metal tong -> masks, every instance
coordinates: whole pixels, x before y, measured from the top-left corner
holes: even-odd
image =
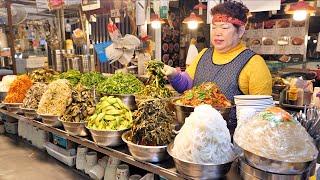
[[[305,105],[303,113],[301,110],[300,112],[295,114],[294,117],[296,120],[300,122],[300,123],[306,130],[310,135],[312,137],[317,141],[317,138],[320,144],[320,111],[317,107],[313,107],[307,108]]]

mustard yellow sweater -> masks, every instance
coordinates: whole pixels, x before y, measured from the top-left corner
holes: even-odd
[[[238,81],[240,89],[244,94],[257,95],[271,95],[272,91],[272,78],[269,70],[263,58],[259,55],[254,55],[248,62],[242,70],[239,76],[239,80]],[[213,52],[213,63],[220,65],[226,64],[230,62],[239,54],[246,49],[245,45],[243,43],[239,43],[236,47],[225,53],[220,53],[216,51]],[[198,55],[192,63],[186,70],[186,71],[192,80],[194,79],[195,72],[199,61],[202,56],[207,49],[203,49]]]

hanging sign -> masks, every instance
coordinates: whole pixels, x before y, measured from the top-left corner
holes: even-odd
[[[114,18],[121,17],[120,10],[118,9],[112,9],[110,10],[111,14],[111,17]]]
[[[49,10],[53,10],[60,9],[64,6],[64,0],[48,0],[48,4]]]
[[[252,12],[270,11],[276,10],[280,10],[281,4],[281,0],[270,0],[266,1],[254,0],[235,0],[241,2],[248,7],[249,11]]]
[[[138,0],[135,2],[136,12],[136,25],[144,25],[146,20],[146,12],[147,10],[146,5],[146,1],[144,0]]]
[[[88,11],[95,10],[100,8],[100,0],[82,0],[82,11]]]
[[[46,0],[36,0],[36,3],[37,9],[48,9],[48,1]]]
[[[160,18],[165,19],[169,18],[168,17],[169,3],[169,1],[167,0],[163,0],[165,1],[160,1]]]

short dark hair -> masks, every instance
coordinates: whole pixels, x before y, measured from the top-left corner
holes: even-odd
[[[214,16],[216,14],[224,14],[234,18],[236,18],[240,20],[245,23],[247,23],[247,15],[249,11],[249,10],[242,2],[232,1],[234,0],[229,0],[217,5],[212,8],[211,11],[212,16]]]

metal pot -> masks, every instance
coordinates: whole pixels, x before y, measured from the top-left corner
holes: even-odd
[[[22,112],[23,112],[25,117],[29,119],[36,119],[38,116],[37,112],[36,114],[36,109],[25,108],[21,108]]]
[[[20,111],[20,105],[21,107],[22,103],[3,103],[6,107],[7,110],[12,113],[18,113],[19,109]]]
[[[0,92],[0,102],[2,102],[5,98],[7,94],[7,92]]]
[[[59,121],[63,124],[63,126],[67,133],[75,136],[87,136],[88,134],[88,132],[85,126],[86,126],[87,122],[72,122],[62,121],[59,117]]]
[[[173,143],[169,144],[169,145],[167,150],[170,156],[173,157],[177,171],[190,177],[193,179],[216,179],[224,177],[229,171],[233,162],[233,161],[223,164],[218,165],[212,164],[200,164],[189,162],[182,160],[179,159],[173,155],[172,150],[174,145]]]
[[[310,168],[304,170],[304,172],[296,174],[292,174],[288,175],[289,174],[283,174],[273,173],[258,169],[259,168],[254,167],[247,162],[244,157],[240,157],[239,160],[239,172],[241,176],[244,180],[252,180],[252,179],[256,180],[260,179],[277,180],[297,180],[308,179],[309,177]]]
[[[55,115],[41,114],[39,114],[42,119],[42,122],[47,125],[49,126],[56,127],[61,127],[62,125],[62,124],[59,120],[59,116]]]
[[[97,130],[91,129],[86,126],[86,127],[90,132],[94,141],[97,145],[104,146],[109,146],[111,147],[118,146],[124,143],[121,138],[122,134],[129,129],[119,130]]]
[[[176,101],[178,100],[176,98],[173,102],[174,108],[178,122],[178,123],[183,124],[184,124],[185,118],[186,118],[193,112],[195,107],[191,106],[178,104]],[[228,120],[229,118],[229,114],[233,106],[225,108],[215,107],[213,107],[217,110],[218,110],[225,120]]]
[[[155,163],[165,160],[169,157],[168,153],[167,152],[167,145],[163,146],[149,146],[139,145],[132,142],[128,140],[128,137],[131,133],[131,131],[127,131],[122,135],[122,139],[128,146],[130,152],[134,158],[141,161],[145,161]]]
[[[304,172],[311,165],[313,161],[305,162],[286,162],[275,160],[274,160],[259,156],[255,154],[245,150],[243,150],[244,152],[244,157],[246,161],[254,167],[255,167],[261,170],[274,173],[285,174],[289,175],[292,174],[299,174]]]

